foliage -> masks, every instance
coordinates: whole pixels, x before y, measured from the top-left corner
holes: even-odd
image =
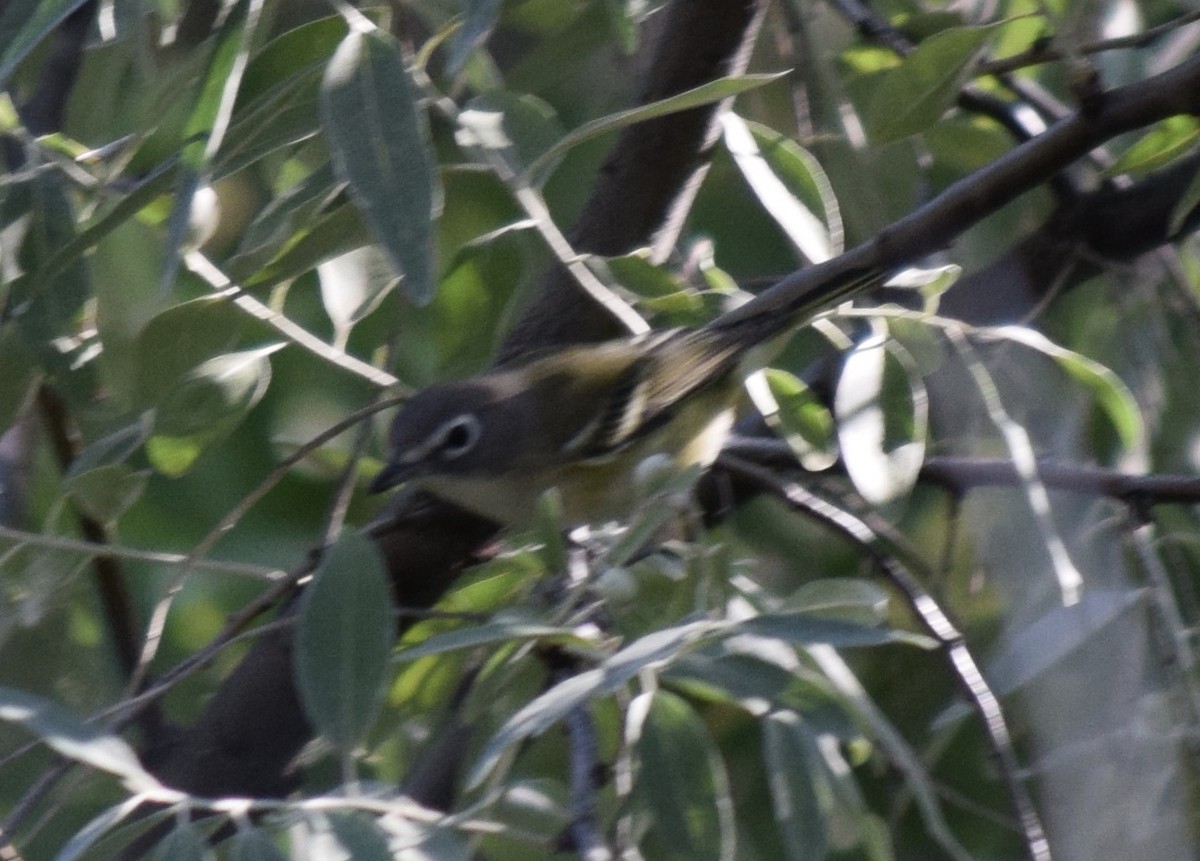
[[[361,531],[385,506],[365,491],[387,448],[375,408],[390,395],[485,368],[556,255],[602,283],[657,326],[702,324],[761,286],[876,237],[903,215],[1017,147],[1012,128],[982,108],[991,101],[1053,115],[1055,98],[1089,111],[1088,71],[1108,85],[1144,81],[1196,47],[1196,14],[1169,0],[976,4],[879,1],[868,12],[895,30],[857,32],[835,5],[783,0],[769,9],[750,73],[735,73],[636,108],[637,74],[663,4],[614,0],[452,0],[374,5],[273,0],[115,3],[15,0],[0,5],[0,122],[10,166],[0,188],[0,506],[0,837],[28,858],[109,858],[151,832],[160,858],[532,858],[606,851],[654,859],[1045,859],[1021,816],[1020,787],[1031,794],[1055,858],[1195,857],[1200,697],[1195,665],[1196,485],[1197,393],[1196,119],[1178,111],[1106,145],[1002,208],[999,201],[946,252],[921,256],[888,292],[828,311],[793,339],[749,393],[787,449],[768,472],[781,483],[705,529],[688,501],[696,476],[644,475],[643,503],[626,524],[566,543],[550,499],[538,529],[505,536],[432,607],[392,608],[385,551]],[[293,632],[295,704],[318,735],[290,797],[214,798],[181,790],[163,770],[171,729],[197,723],[257,640]],[[720,142],[673,254],[564,255],[563,247],[605,155],[624,130],[727,100]],[[1142,187],[1173,169],[1185,178],[1138,205],[1163,206],[1155,254],[1122,256],[1124,221],[1095,194]],[[1022,259],[1025,236],[1067,233],[1069,202],[1102,214],[1091,244],[1077,237],[1054,284],[1038,284],[1048,258]],[[79,75],[57,124],[34,111],[73,20],[89,22]],[[458,790],[435,801],[418,790],[438,768]],[[293,614],[285,569],[312,577]],[[1007,722],[980,712],[994,692]],[[1124,37],[1158,26],[1150,47]]]

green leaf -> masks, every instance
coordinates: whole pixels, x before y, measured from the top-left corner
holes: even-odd
[[[997,25],[981,27],[962,27],[945,30],[925,40],[896,67],[886,72],[876,88],[866,119],[872,141],[879,144],[895,141],[919,132],[937,122],[956,100],[977,58]]]
[[[158,787],[158,781],[145,771],[133,750],[124,740],[83,723],[65,709],[52,702],[26,692],[7,687],[0,687],[0,720],[22,726],[61,755],[122,778],[132,787]]]
[[[124,463],[141,448],[151,429],[148,417],[142,417],[100,439],[93,442],[73,461],[67,474],[70,478],[101,467]]]
[[[14,326],[5,326],[0,331],[0,428],[9,428],[29,404],[33,396],[38,374],[34,358],[20,331]]]
[[[391,647],[396,633],[392,610],[392,593],[377,545],[357,533],[346,532],[326,551],[310,585],[304,593],[296,638],[295,671],[305,710],[317,731],[345,753],[361,742],[376,719],[383,702]]]
[[[366,246],[323,262],[317,268],[322,303],[334,327],[336,345],[344,345],[353,326],[373,311],[396,284],[397,278],[379,251],[373,246]]]
[[[280,251],[265,264],[255,268],[243,279],[246,289],[262,290],[290,280],[311,270],[320,263],[371,243],[370,230],[366,225],[358,208],[347,202],[319,214],[288,239]]]
[[[0,89],[6,89],[9,77],[26,56],[70,14],[84,4],[87,0],[14,0],[4,5],[0,20],[0,60]]]
[[[1020,326],[1004,326],[981,330],[979,334],[991,338],[1012,341],[1042,353],[1055,361],[1068,374],[1091,390],[1100,406],[1114,426],[1122,442],[1130,453],[1143,460],[1147,457],[1147,444],[1145,426],[1136,400],[1127,386],[1111,369],[1083,355],[1056,344],[1040,332]]]
[[[559,683],[533,700],[504,723],[481,752],[468,779],[468,786],[477,786],[512,745],[541,733],[555,724],[573,709],[594,698],[608,695],[623,687],[642,671],[661,668],[701,641],[726,627],[723,623],[699,621],[654,632],[635,641],[612,656],[599,667],[581,673]]]
[[[434,227],[440,214],[442,197],[425,117],[419,105],[419,95],[410,80],[399,48],[389,36],[375,30],[369,33],[351,32],[343,41],[328,66],[322,90],[322,125],[338,175],[346,181],[366,223],[398,272],[404,273],[404,291],[416,302],[424,304],[433,297],[436,285],[434,242]]]
[[[638,711],[646,710],[633,751],[638,770],[633,795],[634,815],[645,828],[640,844],[647,858],[699,861],[733,857],[733,828],[728,782],[721,759],[703,721],[686,701],[674,694],[661,690],[638,699],[630,709],[630,721],[639,720]]]
[[[767,368],[762,372],[771,398],[766,402],[759,396],[751,395],[768,425],[783,438],[802,465],[810,471],[819,471],[830,468],[837,459],[837,449],[832,415],[824,404],[800,377],[779,369]]]
[[[392,861],[394,856],[390,852],[387,839],[374,820],[360,813],[333,813],[327,817],[335,839],[354,861]]]
[[[705,306],[699,295],[685,283],[664,268],[656,265],[650,261],[648,248],[628,254],[604,259],[603,263],[609,272],[601,278],[606,283],[614,281],[641,298],[639,306],[669,316],[673,322],[678,318],[682,323],[698,324]]]
[[[761,614],[741,621],[728,628],[729,635],[746,634],[777,639],[795,645],[827,645],[835,648],[868,647],[892,644],[906,644],[931,649],[937,644],[928,637],[890,628],[884,628],[817,616],[807,612]]]
[[[807,613],[818,614],[857,624],[878,625],[886,621],[888,609],[888,594],[877,585],[860,579],[827,577],[809,581],[798,588],[787,600],[788,607]]]
[[[927,438],[928,402],[923,383],[899,343],[881,336],[868,339],[855,347],[845,361],[835,395],[835,408],[838,419],[837,431],[842,455],[848,474],[858,490],[869,503],[880,505],[906,496],[914,486],[924,457]]]
[[[511,146],[520,164],[530,164],[555,144],[565,132],[552,106],[534,95],[513,93],[505,90],[495,90],[470,100],[459,116],[460,126],[455,138],[465,147],[478,146],[502,149]]]
[[[116,836],[110,834],[122,821],[130,817],[138,808],[143,806],[144,799],[134,797],[125,800],[120,804],[106,810],[92,818],[64,844],[54,856],[54,861],[73,861],[85,855],[92,847]],[[118,830],[117,835],[122,830],[134,830],[142,834],[163,819],[175,814],[169,810],[159,810],[154,812],[147,812],[130,826]],[[113,851],[100,857],[118,857],[118,852]],[[121,844],[127,846],[128,839]]]
[[[331,162],[326,162],[306,176],[275,196],[258,214],[244,232],[237,253],[226,262],[226,267],[233,281],[245,281],[261,266],[279,254],[294,237],[312,228],[312,222],[324,212],[332,208],[336,199],[345,189],[345,184],[336,180]]]
[[[147,407],[156,403],[171,389],[178,384],[182,376],[233,347],[244,328],[245,318],[226,297],[206,296],[172,306],[153,317],[138,334],[134,349],[137,378],[136,388],[138,403]]]
[[[943,294],[957,281],[961,274],[961,266],[950,264],[941,267],[925,268],[909,268],[892,276],[886,281],[884,286],[891,288],[916,290],[921,296],[923,301],[923,312],[927,314],[935,314]]]
[[[447,73],[453,77],[459,76],[471,54],[485,43],[494,29],[499,18],[502,0],[467,0],[461,26],[457,29],[449,46],[446,67]]]
[[[713,103],[765,85],[779,79],[787,73],[753,74],[724,77],[668,98],[596,119],[586,123],[566,135],[541,155],[525,172],[533,185],[542,185],[545,175],[564,153],[584,142],[640,122]]]
[[[134,189],[118,199],[116,203],[89,218],[72,238],[58,249],[46,264],[36,274],[39,284],[51,281],[74,266],[102,240],[116,229],[136,216],[158,197],[168,191],[177,178],[176,172],[178,165],[175,160],[170,160],[157,166],[142,179]]]
[[[176,825],[156,846],[152,856],[153,861],[211,861],[215,856],[205,841],[193,826],[183,821],[177,821]]]
[[[153,432],[146,445],[147,454],[153,466],[167,476],[176,477],[188,471],[205,448],[233,431],[262,397],[270,381],[269,354],[283,347],[277,344],[262,348],[232,353],[208,360],[184,377],[180,383],[166,392],[155,412]]]
[[[268,835],[259,828],[244,828],[239,830],[230,843],[230,861],[287,861],[286,857],[275,845]]]
[[[62,176],[54,172],[40,172],[35,178],[24,184],[29,193],[29,215],[20,249],[19,260],[23,274],[12,283],[11,306],[18,311],[17,320],[30,342],[43,347],[68,328],[92,292],[87,270],[78,259],[62,270],[52,282],[44,280],[39,274],[41,267],[70,245],[75,237],[75,217]]]
[[[1196,170],[1184,191],[1179,197],[1171,214],[1168,226],[1168,235],[1172,238],[1182,238],[1178,235],[1184,230],[1190,221],[1198,215],[1197,211],[1200,206],[1200,170]]]
[[[762,723],[764,765],[770,787],[772,804],[779,833],[790,858],[817,859],[824,858],[828,850],[829,839],[827,831],[831,810],[830,790],[823,774],[823,768],[813,735],[796,712],[788,710],[772,712]]]
[[[393,659],[398,662],[409,662],[446,652],[519,641],[549,640],[555,643],[573,643],[577,645],[587,644],[568,628],[535,624],[519,619],[506,620],[498,619],[484,624],[433,635],[414,645],[398,650]]]
[[[724,145],[762,206],[792,243],[798,253],[809,262],[821,263],[841,251],[842,237],[831,235],[831,231],[822,220],[783,179],[764,155],[755,136],[744,121],[734,113],[728,112],[721,116]],[[791,176],[801,175],[801,183],[811,188],[819,186],[816,176],[825,181],[820,185],[828,192],[831,187],[813,158],[802,158],[798,145],[788,141],[778,144],[773,150],[776,161],[787,158]],[[836,203],[829,195],[836,213]]]
[[[1112,166],[1106,169],[1105,175],[1110,177],[1130,173],[1145,174],[1162,167],[1184,156],[1193,150],[1200,139],[1200,119],[1186,115],[1176,115],[1156,124],[1123,153]]]
[[[232,174],[280,148],[304,141],[320,133],[319,95],[325,64],[347,32],[346,20],[340,16],[332,16],[301,25],[276,37],[250,61],[242,80],[229,129],[213,162],[213,180]]]
[[[112,524],[140,498],[146,487],[148,473],[144,470],[135,470],[127,464],[115,464],[96,468],[71,476],[66,485],[73,499],[89,517],[103,524]]]
[[[1147,593],[1137,588],[1124,591],[1085,591],[1078,602],[1070,606],[1056,606],[1029,625],[1009,638],[1010,642],[988,666],[987,678],[993,691],[1000,697],[1016,692],[1066,660],[1073,653],[1090,647],[1106,627],[1130,612],[1145,607]]]
[[[460,248],[450,264],[433,301],[425,307],[408,308],[400,321],[396,351],[396,367],[406,369],[406,380],[423,383],[478,371],[493,355],[512,296],[521,283],[524,272],[525,246],[521,231],[510,229],[496,232]]]

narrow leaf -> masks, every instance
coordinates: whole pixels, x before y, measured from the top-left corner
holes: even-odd
[[[329,64],[322,89],[322,124],[338,175],[349,183],[351,192],[373,234],[399,273],[405,276],[404,290],[416,302],[427,303],[436,289],[434,227],[441,208],[441,195],[425,117],[419,106],[419,95],[409,79],[400,49],[390,37],[378,31],[352,32],[345,38]]]
[[[392,617],[392,594],[376,544],[353,532],[344,533],[326,552],[303,599],[296,639],[295,671],[305,710],[317,730],[343,751],[348,751],[361,741],[374,722],[382,705],[389,653],[396,633]]]
[[[548,167],[573,147],[599,136],[637,123],[689,109],[699,107],[734,96],[777,80],[787,73],[775,73],[724,77],[671,97],[593,120],[570,132],[540,156],[526,171],[534,185],[540,185]]]
[[[1005,326],[980,331],[982,335],[1015,342],[1042,353],[1054,360],[1069,375],[1089,388],[1108,417],[1128,451],[1142,460],[1147,456],[1145,427],[1137,402],[1129,388],[1111,369],[1081,354],[1058,345],[1042,334],[1032,329],[1016,326]]]
[[[0,61],[0,88],[5,88],[11,74],[30,52],[70,14],[83,5],[87,0],[14,0],[5,5],[0,18]]]
[[[808,262],[819,263],[829,259],[835,251],[830,231],[818,216],[795,195],[774,171],[759,149],[758,145],[747,124],[733,112],[725,112],[721,117],[725,145],[745,179],[763,207],[791,242],[799,254]]]
[[[147,454],[154,467],[163,474],[174,477],[188,471],[205,448],[231,433],[259,401],[269,385],[271,371],[268,355],[283,346],[275,345],[218,356],[203,363],[166,392],[155,411],[154,430],[146,445]]]
[[[498,620],[489,623],[431,636],[417,644],[397,652],[394,659],[398,662],[409,662],[430,656],[458,650],[517,641],[538,640],[550,640],[556,643],[569,642],[584,644],[570,629],[529,623],[517,620],[510,621]]]
[[[879,144],[894,141],[923,130],[938,121],[955,100],[973,65],[996,25],[985,27],[961,27],[945,30],[925,40],[895,68],[887,71],[875,92],[867,117],[872,140]]]
[[[153,861],[210,861],[215,857],[206,842],[191,824],[177,823],[175,827],[158,843],[152,856]]]
[[[796,713],[791,711],[779,711],[771,714],[763,723],[763,757],[771,792],[771,799],[780,836],[790,858],[817,859],[824,858],[828,849],[829,789],[825,785],[819,793],[818,786],[825,782],[819,755],[814,749],[815,741]]]
[[[457,76],[463,69],[467,61],[477,48],[483,45],[495,27],[499,17],[502,0],[467,0],[462,23],[455,33],[448,50],[447,71],[451,76]]]
[[[767,423],[786,443],[804,467],[811,471],[820,471],[828,468],[836,462],[837,452],[833,418],[826,406],[799,377],[779,369],[767,368],[762,373],[761,378],[766,387],[766,393],[762,392],[756,376],[748,380],[748,389],[752,399]]]
[[[230,861],[286,861],[286,857],[275,845],[265,832],[257,828],[246,828],[238,831],[231,842],[230,851]]]
[[[20,725],[62,755],[120,777],[133,784],[141,786],[158,786],[157,781],[144,770],[137,756],[124,740],[83,723],[65,709],[50,701],[13,688],[0,687],[0,720]]]
[[[615,654],[599,667],[564,680],[536,698],[510,718],[495,734],[482,751],[468,780],[469,786],[476,786],[483,780],[509,747],[525,739],[540,734],[563,718],[569,711],[593,698],[608,695],[621,688],[642,671],[663,667],[705,638],[727,627],[717,622],[700,621],[658,631],[641,638]]]
[[[703,721],[686,701],[672,693],[658,691],[653,696],[634,749],[638,770],[634,793],[635,814],[644,818],[645,831],[640,844],[647,857],[683,861],[715,861],[734,857],[732,810],[727,777],[720,757]]]
[[[919,375],[909,361],[899,361],[905,354],[897,342],[878,336],[862,342],[848,355],[838,382],[835,398],[835,408],[838,418],[837,434],[847,471],[855,486],[869,503],[880,505],[907,495],[914,485],[925,454],[927,423],[927,397]],[[902,373],[888,373],[889,365],[897,366]]]

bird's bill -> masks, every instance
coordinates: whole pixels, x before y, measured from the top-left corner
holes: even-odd
[[[380,493],[402,484],[414,475],[414,470],[411,464],[397,463],[387,463],[382,470],[375,476],[368,488],[370,493]]]

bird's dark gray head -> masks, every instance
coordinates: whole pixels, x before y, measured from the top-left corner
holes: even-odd
[[[388,465],[376,477],[371,486],[372,492],[379,492],[416,477],[441,474],[473,474],[504,461],[502,449],[505,438],[512,438],[502,431],[509,423],[504,419],[509,402],[495,386],[478,379],[432,387],[415,395],[396,415],[390,431],[391,452]]]

